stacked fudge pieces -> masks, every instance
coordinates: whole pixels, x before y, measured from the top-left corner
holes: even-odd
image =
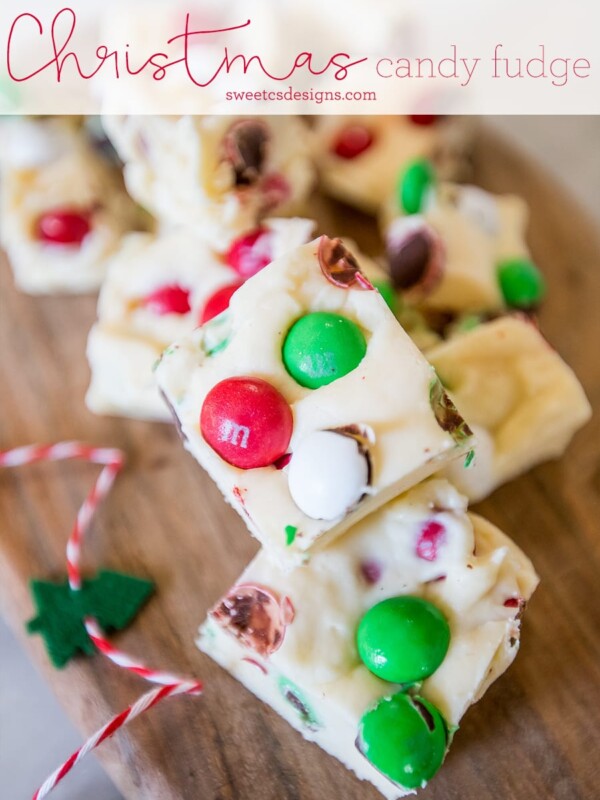
[[[178,117],[105,117],[105,129],[124,163],[125,180],[131,195],[157,218],[157,232],[129,235],[110,263],[98,304],[98,319],[89,336],[88,353],[92,376],[86,404],[96,413],[117,414],[149,420],[166,421],[171,417],[157,390],[151,369],[167,345],[226,310],[232,296],[244,281],[280,255],[311,238],[315,224],[311,220],[289,216],[300,211],[313,184],[310,138],[303,122],[297,118]]]
[[[545,459],[560,456],[576,430],[589,418],[590,407],[575,375],[541,335],[534,317],[546,286],[524,242],[528,212],[522,200],[452,181],[465,176],[470,131],[463,120],[431,117],[320,117],[310,131],[302,119],[287,117],[106,117],[103,134],[90,120],[45,118],[15,121],[1,128],[3,238],[19,284],[29,292],[85,291],[103,284],[87,350],[92,376],[86,402],[92,411],[158,421],[174,419],[186,447],[213,479],[262,546],[258,555],[207,615],[197,645],[302,733],[392,799],[421,788],[440,768],[464,712],[510,664],[518,650],[522,613],[538,582],[533,566],[517,546],[493,525],[469,511],[467,506]],[[366,257],[349,240],[315,235],[309,194],[317,171],[322,192],[378,217],[387,257],[380,263]]]
[[[467,500],[445,479],[433,475],[455,463],[457,470],[467,470],[474,442],[471,430],[446,392],[435,371],[397,321],[382,296],[361,269],[361,262],[341,240],[322,236],[271,263],[236,291],[227,311],[168,348],[156,371],[158,383],[176,418],[185,446],[208,472],[263,546],[259,554],[210,612],[201,629],[197,645],[299,730],[392,799],[422,786],[438,771],[463,713],[510,664],[518,649],[521,614],[538,581],[532,565],[515,544],[488,522],[467,512]]]
[[[157,369],[157,379],[187,448],[205,468],[263,546],[258,555],[210,612],[200,631],[197,645],[300,731],[392,799],[424,786],[440,767],[464,712],[511,663],[518,649],[521,615],[538,581],[533,566],[515,544],[488,522],[468,512],[467,504],[544,459],[558,455],[589,415],[589,405],[573,373],[547,344],[530,317],[545,288],[525,245],[526,206],[516,197],[495,198],[477,188],[438,181],[439,167],[421,156],[432,153],[432,141],[408,145],[408,154],[420,156],[403,165],[393,193],[373,177],[362,153],[376,160],[390,143],[387,121],[370,136],[351,124],[332,148],[327,132],[340,128],[340,120],[316,125],[327,144],[319,162],[324,189],[355,206],[379,213],[387,248],[387,273],[348,243],[322,236],[265,267],[233,295],[228,310],[167,349]],[[353,180],[364,169],[365,181]]]
[[[483,499],[500,485],[548,459],[561,456],[575,432],[590,418],[591,408],[575,374],[540,333],[535,314],[545,292],[544,278],[529,256],[525,238],[528,211],[524,202],[516,196],[495,196],[477,187],[441,181],[431,160],[419,158],[407,162],[398,174],[397,185],[380,210],[381,227],[386,246],[390,279],[399,296],[399,319],[432,364],[445,388],[469,421],[478,440],[472,470],[457,470],[451,465],[445,472],[472,501]]]

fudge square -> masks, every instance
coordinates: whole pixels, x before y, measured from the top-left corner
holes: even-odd
[[[464,179],[473,136],[472,125],[465,117],[403,116],[399,115],[379,116],[333,116],[318,116],[315,121],[315,153],[322,189],[331,196],[371,214],[377,214],[394,187],[398,170],[410,159],[419,157],[432,158],[441,174],[448,179]]]
[[[530,562],[511,540],[483,518],[466,513],[466,499],[445,480],[433,478],[404,494],[353,527],[324,550],[314,553],[309,563],[288,574],[276,566],[263,549],[247,568],[236,585],[213,607],[200,631],[198,646],[283,717],[307,739],[315,742],[362,778],[371,781],[387,798],[397,798],[425,784],[439,768],[462,715],[508,667],[518,651],[521,613],[539,581]]]
[[[306,199],[313,186],[314,170],[311,158],[311,137],[302,118],[293,116],[255,116],[248,118],[223,115],[140,115],[110,116],[104,118],[105,130],[125,163],[125,180],[131,195],[165,225],[191,227],[217,250],[225,251],[231,239],[254,227],[265,216],[287,216],[303,212]]]
[[[494,195],[474,186],[437,181],[433,168],[428,161],[418,160],[407,164],[400,175],[397,189],[382,213],[382,226],[392,280],[407,304],[428,311],[457,314],[482,311],[499,312],[508,308],[529,308],[538,306],[544,295],[544,280],[530,258],[525,237],[528,218],[528,208],[521,198],[511,195]]]
[[[19,288],[33,294],[68,293],[74,294],[95,291],[101,284],[106,274],[106,262],[118,249],[126,232],[147,227],[149,222],[125,192],[120,169],[100,154],[90,138],[82,128],[62,118],[13,120],[3,123],[1,140],[5,151],[0,157],[3,178],[0,187],[1,242],[7,253]]]
[[[252,534],[281,559],[296,563],[315,544],[324,545],[362,517],[470,449],[472,433],[443,390],[434,371],[398,323],[381,296],[362,273],[355,257],[341,241],[323,236],[284,255],[246,282],[232,297],[228,310],[166,350],[156,371],[157,381],[176,417],[187,449],[210,474],[227,500],[242,514]]]
[[[453,399],[467,415],[477,440],[474,460],[469,468],[456,470],[450,465],[444,473],[473,502],[483,499],[499,486],[540,463],[562,455],[576,431],[588,421],[591,415],[591,407],[575,374],[546,340],[533,322],[524,315],[513,315],[478,324],[468,331],[457,333],[448,340],[427,351],[427,356]]]

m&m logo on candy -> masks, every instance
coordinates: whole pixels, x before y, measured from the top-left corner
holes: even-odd
[[[243,469],[261,468],[271,465],[285,454],[291,438],[293,427],[293,418],[291,408],[283,396],[267,381],[257,378],[240,376],[223,380],[214,386],[206,396],[200,413],[200,429],[205,440],[223,459],[233,466]]]

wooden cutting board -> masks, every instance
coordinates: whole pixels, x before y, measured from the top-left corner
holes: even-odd
[[[116,644],[158,666],[204,679],[205,697],[168,700],[98,750],[101,761],[127,800],[376,800],[378,793],[302,738],[193,646],[193,637],[206,611],[233,581],[257,549],[237,515],[225,504],[215,486],[183,450],[173,427],[92,416],[82,403],[89,377],[84,353],[87,332],[95,316],[95,298],[31,298],[15,291],[7,264],[0,264],[0,447],[69,439],[122,447],[128,454],[128,466],[99,515],[84,551],[87,568],[111,567],[152,579],[159,589],[131,629],[113,638]],[[525,617],[521,652],[512,668],[466,716],[443,770],[420,795],[425,800],[524,800],[549,797],[559,800],[591,800],[600,796],[600,419],[597,413],[560,462],[547,464],[502,489],[480,506],[480,511],[513,537],[533,560],[543,580]],[[25,637],[22,624],[33,614],[26,582],[32,577],[62,576],[65,569],[64,544],[77,509],[98,471],[89,465],[65,463],[0,471],[0,596],[1,610],[83,734],[89,734],[148,687],[99,657],[77,660],[61,672],[50,668],[39,638]],[[532,205],[530,244],[549,281],[549,295],[541,316],[542,329],[580,377],[597,412],[600,406],[600,240],[582,209],[541,171],[492,135],[483,132],[474,156],[476,181],[490,190],[520,192]],[[373,225],[358,214],[321,204],[323,214],[336,223],[330,233],[350,235],[371,250],[376,242]],[[32,791],[45,775],[31,775]]]

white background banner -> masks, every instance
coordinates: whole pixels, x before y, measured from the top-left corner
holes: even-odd
[[[455,0],[348,0],[324,3],[320,0],[190,0],[182,3],[127,0],[100,2],[96,0],[3,0],[0,12],[0,111],[7,113],[290,113],[327,114],[346,113],[561,114],[600,113],[599,5],[591,0],[574,0],[560,5],[541,0]]]

